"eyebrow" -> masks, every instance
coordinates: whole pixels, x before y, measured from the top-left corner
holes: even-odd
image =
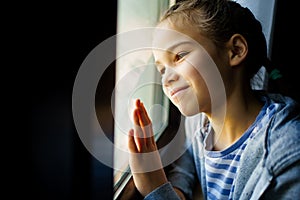
[[[167,51],[171,51],[171,50],[176,48],[181,45],[190,44],[194,43],[190,41],[179,41],[181,42],[177,42],[173,44],[166,49]]]
[[[179,41],[181,42],[176,41],[174,44],[170,45],[167,49],[163,49],[164,51],[173,52],[171,51],[177,48],[177,47],[182,45],[189,44],[193,44],[193,42],[189,41]],[[155,61],[156,66],[157,65],[158,65],[162,64],[158,61]]]

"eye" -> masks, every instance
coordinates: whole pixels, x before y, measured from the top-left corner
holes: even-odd
[[[175,55],[174,62],[177,62],[183,59],[185,55],[186,56],[189,52],[179,52],[179,53]]]
[[[165,73],[165,67],[163,65],[159,64],[156,66],[156,67],[159,73],[162,75]]]
[[[161,67],[159,70],[159,71],[162,76],[165,72],[165,67]]]

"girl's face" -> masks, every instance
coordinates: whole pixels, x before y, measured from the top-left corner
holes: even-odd
[[[217,69],[214,61],[221,62],[219,58],[217,49],[213,42],[190,28],[182,29],[176,27],[165,21],[158,26],[158,30],[154,32],[153,52],[157,68],[162,77],[162,84],[164,92],[172,102],[175,106],[176,105],[183,115],[187,116],[191,116],[200,112],[211,113],[211,98],[210,94],[212,87],[208,87],[215,79],[213,70]]]

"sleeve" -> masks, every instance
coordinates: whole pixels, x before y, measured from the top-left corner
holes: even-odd
[[[173,200],[180,200],[180,198],[175,191],[172,186],[170,182],[168,182],[157,188],[150,193],[146,196],[145,196],[144,200],[164,200],[168,199]]]
[[[168,180],[171,182],[172,186],[177,188],[182,191],[187,199],[192,199],[193,195],[194,188],[197,182],[197,176],[193,155],[193,148],[191,142],[193,137],[192,136],[195,131],[198,127],[196,122],[199,122],[199,116],[191,118],[186,118],[185,121],[185,127],[183,131],[185,132],[185,138],[183,138],[185,144],[184,147],[186,149],[180,157],[168,167],[167,174]]]
[[[300,195],[300,161],[298,161],[286,169],[278,176],[274,179],[269,187],[266,191],[263,196],[263,199],[270,199],[274,200],[279,199],[277,200],[284,199],[299,199]]]
[[[197,182],[197,177],[195,165],[193,157],[193,150],[190,139],[191,136],[198,127],[196,122],[199,122],[199,115],[198,117],[188,118],[188,120],[185,120],[185,126],[178,134],[182,135],[182,137],[179,137],[181,142],[177,143],[171,148],[169,148],[169,153],[176,154],[175,152],[182,152],[180,157],[173,162],[165,168],[167,177],[169,181],[168,183],[161,186],[157,188],[146,196],[144,199],[147,200],[151,200],[180,199],[179,197],[173,188],[176,188],[182,191],[186,198],[187,199],[193,199],[193,191],[195,186]]]
[[[293,102],[289,101],[289,108],[283,109],[275,115],[272,128],[269,134],[268,153],[268,157],[266,161],[268,170],[274,177],[271,182],[264,195],[268,199],[299,199],[300,195],[300,139],[299,135],[300,131],[300,121],[299,108],[298,104],[293,104]]]
[[[193,195],[193,190],[196,183],[196,179],[195,168],[193,162],[192,155],[191,155],[189,150],[187,150],[182,156],[168,167],[169,168],[167,172],[167,174],[169,182],[157,188],[146,196],[144,199],[147,200],[162,200],[169,199],[180,200],[180,199],[177,194],[173,188],[175,187],[182,191],[187,199],[192,199]]]
[[[177,188],[182,191],[187,199],[192,199],[193,195],[193,191],[196,184],[196,176],[197,178],[194,162],[193,157],[191,153],[191,149],[188,149],[180,158],[170,165],[170,169],[167,173],[168,180],[171,182],[172,186]]]

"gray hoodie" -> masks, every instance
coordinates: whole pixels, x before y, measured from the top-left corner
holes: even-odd
[[[232,198],[241,200],[246,199],[300,199],[300,117],[299,104],[292,99],[278,94],[265,94],[260,97],[265,103],[265,112],[262,118],[258,131],[248,144],[243,153],[236,176],[234,192]],[[172,168],[168,173],[169,182],[165,184],[153,191],[144,198],[147,200],[154,200],[179,199],[172,187],[176,187],[183,191],[188,199],[192,199],[194,185],[199,180],[202,190],[203,198],[207,199],[206,183],[204,161],[204,141],[207,135],[203,129],[208,122],[203,113],[196,116],[186,118],[185,125],[185,130],[187,138],[187,150],[177,161],[172,164]]]

